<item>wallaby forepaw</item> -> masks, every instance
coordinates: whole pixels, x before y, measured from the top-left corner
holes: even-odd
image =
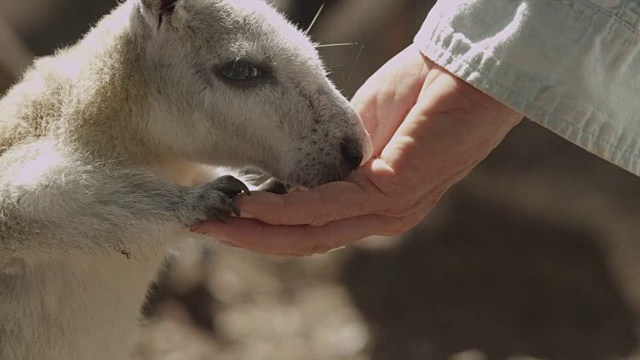
[[[206,188],[211,188],[218,191],[222,192],[230,198],[232,198],[239,194],[243,192],[248,195],[251,194],[250,190],[244,183],[233,176],[229,175],[225,175],[220,177],[209,183],[204,186]]]
[[[198,221],[209,220],[215,220],[224,222],[226,217],[231,214],[240,215],[239,211],[232,201],[238,195],[243,192],[250,195],[250,191],[246,185],[241,181],[232,176],[228,175],[220,177],[213,181],[206,184],[199,188],[199,193],[195,204],[197,208],[201,210],[202,218]]]

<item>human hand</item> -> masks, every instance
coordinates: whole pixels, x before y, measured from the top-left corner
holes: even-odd
[[[327,252],[371,235],[397,235],[417,225],[435,205],[445,191],[465,176],[499,144],[511,128],[522,119],[521,115],[454,76],[422,55],[416,47],[410,46],[387,63],[363,85],[352,101],[372,138],[374,149],[374,157],[351,175],[346,181],[330,183],[309,190],[280,195],[258,192],[249,197],[240,196],[236,203],[244,217],[229,218],[226,223],[206,222],[193,231],[212,236],[229,245],[270,254],[300,256]]]

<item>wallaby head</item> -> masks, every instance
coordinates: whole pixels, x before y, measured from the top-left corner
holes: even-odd
[[[133,6],[132,29],[141,42],[150,84],[152,136],[184,158],[200,162],[233,166],[254,166],[287,183],[311,187],[328,182],[342,179],[371,154],[370,141],[355,111],[327,78],[324,67],[314,46],[304,34],[261,0],[131,0],[138,2]]]
[[[164,258],[164,249],[188,233],[184,229],[204,220],[222,219],[227,213],[238,212],[231,200],[247,187],[230,175],[193,187],[200,164],[256,167],[291,185],[313,186],[342,179],[370,155],[371,145],[356,113],[325,76],[324,68],[312,43],[303,34],[261,0],[126,0],[96,25],[79,44],[37,61],[29,72],[0,101],[0,359],[47,360],[125,359],[147,287]]]

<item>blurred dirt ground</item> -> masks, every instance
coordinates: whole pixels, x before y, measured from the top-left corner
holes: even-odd
[[[371,238],[351,248],[305,259],[285,259],[258,255],[223,247],[204,248],[195,240],[189,240],[155,286],[132,360],[473,360],[526,360],[534,358],[554,360],[598,360],[631,359],[638,344],[638,312],[640,308],[640,267],[637,260],[640,253],[640,179],[585,152],[527,120],[517,127],[494,153],[464,181],[453,189],[423,224],[401,238]],[[329,0],[312,31],[315,40],[322,44],[355,43],[321,49],[337,84],[349,95],[386,60],[409,43],[433,1],[405,0]],[[6,88],[13,80],[18,67],[33,54],[42,55],[77,38],[96,19],[114,5],[114,1],[50,0],[0,0],[0,25],[12,31],[0,36],[0,86]],[[313,0],[277,2],[302,27],[308,26],[322,2]]]

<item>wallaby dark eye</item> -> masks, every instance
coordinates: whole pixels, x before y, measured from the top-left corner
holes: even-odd
[[[270,76],[269,71],[264,67],[250,61],[244,60],[238,60],[225,64],[218,68],[218,75],[224,80],[240,86],[244,86],[253,85],[260,81]]]

